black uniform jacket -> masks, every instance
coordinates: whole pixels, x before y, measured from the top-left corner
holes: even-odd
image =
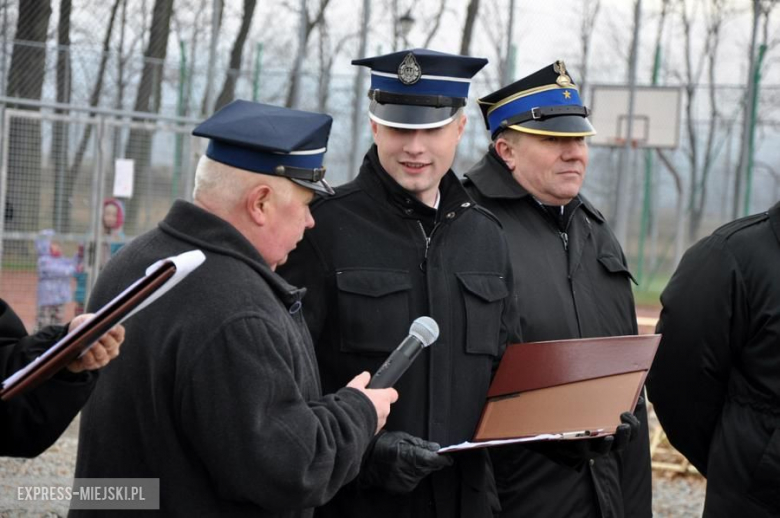
[[[309,335],[299,309],[303,291],[292,287],[271,271],[256,249],[231,224],[192,204],[177,200],[159,227],[131,241],[111,260],[101,274],[90,300],[90,307],[99,307],[140,276],[149,265],[162,258],[198,248],[206,254],[206,261],[172,290],[126,322],[126,338],[120,358],[108,365],[82,415],[76,477],[135,477],[160,479],[161,512],[166,516],[253,516],[296,517],[312,515],[311,508],[328,500],[339,487],[357,475],[362,456],[376,429],[376,412],[367,397],[355,389],[343,388],[335,394],[321,397],[316,363]],[[92,517],[96,511],[82,511]]]
[[[560,231],[553,219],[512,177],[508,168],[492,148],[466,175],[465,186],[477,203],[493,212],[502,223],[510,246],[517,302],[513,341],[537,341],[636,334],[637,326],[630,276],[621,247],[600,213],[584,197],[574,211],[565,232]],[[557,464],[546,457],[521,446],[491,449],[504,517],[643,517],[651,515],[651,475],[646,409],[644,405],[636,411],[643,425],[641,436],[631,443],[624,453],[606,456],[579,470]]]
[[[403,431],[445,446],[471,440],[482,411],[494,366],[505,348],[507,334],[501,322],[511,300],[512,279],[506,242],[494,217],[476,208],[451,170],[443,177],[440,186],[441,201],[437,212],[400,187],[380,166],[375,146],[368,152],[357,179],[337,189],[337,195],[319,201],[313,206],[314,224],[280,273],[308,290],[303,309],[312,334],[325,390],[338,386],[364,369],[373,373],[406,336],[414,319],[427,314],[439,324],[440,338],[420,355],[396,385],[400,398],[392,409],[386,429]],[[323,516],[353,517],[493,516],[487,493],[493,487],[484,450],[455,454],[456,465],[431,475],[412,494],[396,495],[353,484],[342,490],[333,502],[321,511]]]
[[[0,401],[0,455],[9,456],[32,457],[41,453],[54,443],[77,414],[92,392],[97,373],[85,372],[76,374],[64,370],[37,388],[6,401]],[[3,380],[25,366],[45,351],[66,333],[66,326],[50,326],[33,335],[28,336],[23,323],[5,301],[0,298],[0,374]]]
[[[710,517],[748,516],[753,517],[780,516],[780,206],[779,202],[766,213],[743,218],[723,226],[688,250],[661,297],[663,308],[658,330],[664,335],[648,379],[649,394],[668,438],[707,478],[707,491],[704,515]]]

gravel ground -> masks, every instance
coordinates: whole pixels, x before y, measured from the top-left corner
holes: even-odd
[[[75,421],[57,443],[36,459],[18,459],[0,458],[0,517],[43,517],[66,516],[68,507],[68,501],[27,501],[19,499],[21,487],[21,496],[25,496],[24,486],[70,487],[74,470],[78,431],[78,421]],[[670,476],[654,471],[654,512],[656,517],[684,518],[701,516],[705,489],[705,480],[698,475]]]

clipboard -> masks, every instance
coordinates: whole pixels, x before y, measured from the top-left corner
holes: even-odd
[[[522,343],[508,346],[489,389],[486,403],[472,441],[439,450],[445,452],[540,440],[582,439],[614,434],[620,422],[620,414],[635,408],[662,335],[654,334]]]
[[[158,261],[146,269],[145,276],[135,282],[96,312],[94,317],[75,328],[32,362],[3,381],[0,391],[0,399],[6,401],[40,385],[87,351],[99,338],[114,326],[122,322],[150,304],[172,288],[205,261],[205,256],[201,250],[194,250]]]

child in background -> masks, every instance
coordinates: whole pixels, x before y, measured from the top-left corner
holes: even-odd
[[[112,256],[123,246],[124,235],[123,228],[125,212],[124,211],[124,204],[119,200],[114,198],[110,198],[105,200],[103,204],[102,221],[104,236],[104,246],[100,268],[101,270]]]
[[[38,254],[37,270],[38,272],[36,329],[40,329],[48,325],[55,325],[63,323],[65,305],[72,300],[71,279],[78,268],[78,258],[63,258],[60,244],[52,239],[54,235],[54,230],[44,230],[36,241],[36,250]]]
[[[101,250],[100,264],[98,266],[98,271],[102,269],[108,261],[124,244],[124,234],[123,230],[124,218],[124,205],[122,201],[114,198],[104,199],[101,220],[104,238]],[[81,269],[76,275],[76,289],[74,297],[76,303],[75,314],[78,315],[84,312],[87,290],[88,271]],[[91,242],[88,247],[89,253],[89,265],[94,263],[94,247]],[[83,243],[79,248],[79,255],[83,260],[85,253],[85,247]]]

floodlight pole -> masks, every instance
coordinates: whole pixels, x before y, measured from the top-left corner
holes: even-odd
[[[650,211],[652,200],[652,180],[653,158],[651,149],[645,149],[644,189],[642,216],[640,226],[638,258],[636,279],[641,288],[643,280],[643,276],[645,252],[645,242],[649,229]],[[655,49],[651,86],[657,86],[661,57],[660,37]]]
[[[620,158],[617,182],[617,196],[615,226],[616,237],[623,248],[627,250],[628,228],[628,222],[630,214],[630,178],[627,170],[633,143],[633,125],[635,108],[634,104],[636,89],[636,68],[641,11],[641,0],[636,0],[635,5],[633,38],[629,63],[629,100],[626,139]]]
[[[203,111],[202,116],[210,116],[213,110],[212,99],[212,84],[215,73],[215,67],[217,40],[219,36],[220,19],[222,6],[221,5],[222,0],[212,0],[211,37],[208,56],[208,69],[206,83],[205,101],[203,105]]]
[[[759,50],[753,74],[753,90],[750,109],[751,113],[751,123],[749,127],[747,160],[746,167],[746,173],[745,192],[743,208],[743,216],[748,216],[751,212],[751,198],[753,178],[753,172],[755,144],[755,134],[759,93],[759,89],[761,78],[761,70],[762,64],[767,48],[767,44],[760,44]]]

